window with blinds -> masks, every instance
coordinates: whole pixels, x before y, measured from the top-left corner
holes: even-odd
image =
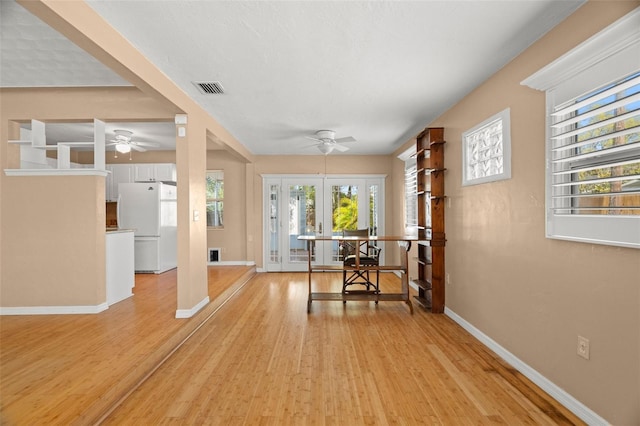
[[[405,182],[404,186],[405,190],[405,227],[417,229],[418,224],[417,211],[417,168],[415,160],[414,158],[412,163],[409,161],[405,163]]]
[[[551,193],[553,215],[640,215],[640,73],[636,73],[557,107],[551,114]]]
[[[550,238],[635,248],[640,247],[640,7],[631,12],[524,80],[522,84],[546,93],[546,226],[546,236]]]

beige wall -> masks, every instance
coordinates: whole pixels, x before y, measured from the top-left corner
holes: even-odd
[[[228,152],[219,150],[207,151],[207,170],[224,170],[224,197],[224,229],[209,228],[207,232],[207,243],[209,248],[221,248],[221,261],[235,261],[243,262],[249,260],[247,256],[247,235],[246,230],[247,216],[253,216],[254,212],[249,212],[246,206],[246,164]]]
[[[96,193],[104,199],[104,177],[90,176],[5,177],[2,184],[2,204],[5,208],[2,217],[2,260],[0,294],[0,307],[73,306],[96,306],[106,302],[104,206],[96,203]],[[98,229],[96,223],[101,225]]]
[[[447,246],[446,269],[452,283],[446,287],[446,305],[451,310],[611,423],[621,425],[640,424],[640,250],[545,239],[544,171],[545,167],[545,94],[520,85],[522,80],[637,6],[639,2],[590,2],[430,125],[445,127],[446,194],[452,201],[446,213]],[[500,182],[466,187],[461,186],[461,133],[507,107],[511,110],[512,179]],[[578,335],[589,338],[591,346],[591,359],[587,361],[576,355]]]

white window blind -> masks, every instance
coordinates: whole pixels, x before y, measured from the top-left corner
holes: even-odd
[[[546,92],[547,116],[546,149],[546,236],[552,238],[636,248],[640,248],[640,7],[636,9],[523,81],[525,85]]]
[[[405,170],[405,186],[404,184],[405,192],[405,228],[417,228],[418,223],[417,214],[417,167],[414,159],[413,164],[407,163]]]
[[[636,73],[557,107],[550,113],[551,125],[551,194],[553,214],[558,215],[640,215],[640,73]]]

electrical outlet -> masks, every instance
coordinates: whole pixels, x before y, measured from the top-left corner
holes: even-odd
[[[588,339],[581,336],[578,336],[578,340],[577,351],[578,356],[582,357],[588,360],[590,356],[589,351],[590,353],[589,341]]]

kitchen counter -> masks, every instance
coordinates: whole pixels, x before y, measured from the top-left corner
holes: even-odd
[[[112,228],[106,228],[106,232],[109,233],[116,233],[129,232],[133,232],[136,230],[132,229],[128,229]]]
[[[114,228],[112,231],[107,228],[106,237],[106,287],[107,304],[111,305],[134,295],[132,291],[135,283],[134,256],[134,234],[132,229],[120,229]]]

